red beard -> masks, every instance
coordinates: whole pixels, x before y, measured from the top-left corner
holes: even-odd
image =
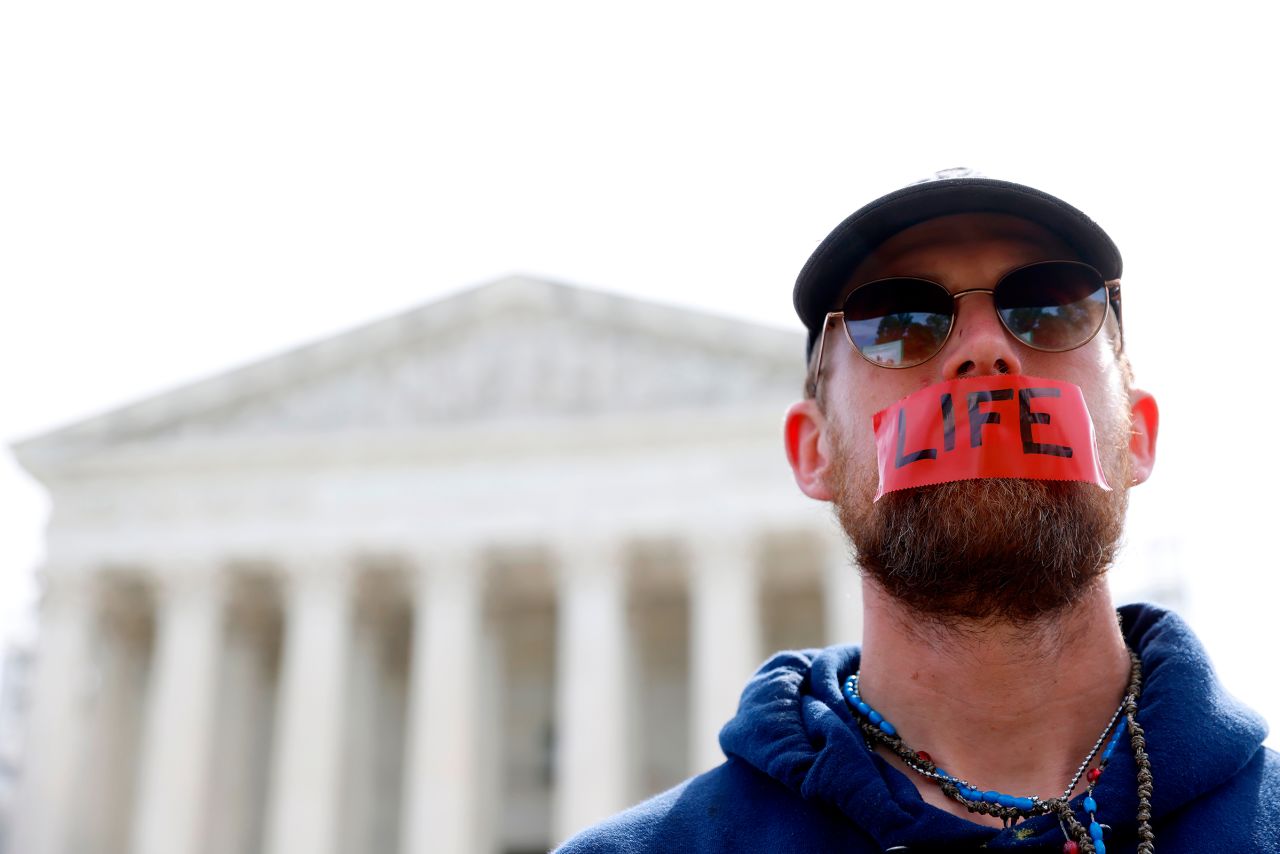
[[[833,446],[832,483],[838,519],[855,547],[860,568],[890,595],[920,616],[947,623],[958,621],[1029,623],[1069,608],[1095,586],[1113,561],[1123,527],[1129,479],[1128,454],[1113,441],[1107,475],[1115,488],[1109,492],[1087,483],[1022,479],[988,479],[959,481],[889,493],[872,503],[874,471],[851,477],[846,452],[837,439]]]

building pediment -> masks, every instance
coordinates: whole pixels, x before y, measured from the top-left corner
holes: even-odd
[[[119,447],[213,441],[321,436],[329,434],[449,430],[506,421],[548,420],[628,413],[730,408],[794,398],[802,379],[802,334],[536,279],[513,276],[24,442],[14,448],[25,464],[80,457]]]

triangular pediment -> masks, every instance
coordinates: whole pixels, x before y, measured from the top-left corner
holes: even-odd
[[[510,277],[88,420],[16,445],[20,459],[75,456],[115,447],[236,438],[310,436],[329,434],[422,431],[512,420],[569,418],[620,413],[719,408],[784,401],[795,396],[802,378],[802,334],[532,278]]]

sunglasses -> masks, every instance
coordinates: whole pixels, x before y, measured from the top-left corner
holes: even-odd
[[[1042,352],[1064,352],[1086,345],[1104,325],[1109,304],[1119,320],[1119,280],[1106,281],[1091,265],[1074,261],[1042,261],[1019,267],[1005,274],[992,288],[951,292],[939,283],[917,277],[892,277],[869,282],[855,288],[846,298],[840,311],[827,313],[819,343],[818,358],[809,385],[809,396],[815,396],[825,348],[825,336],[833,318],[840,318],[852,347],[868,362],[886,368],[910,368],[928,361],[943,349],[954,326],[957,300],[973,294],[991,294],[997,315],[1007,331],[1022,344]]]

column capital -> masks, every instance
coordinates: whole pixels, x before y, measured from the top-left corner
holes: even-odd
[[[357,561],[352,557],[342,553],[318,551],[314,553],[292,552],[275,558],[276,574],[285,597],[301,593],[329,590],[339,593],[346,591],[354,582],[358,572]]]
[[[695,576],[727,571],[736,574],[748,573],[754,575],[758,573],[761,554],[761,540],[759,534],[746,528],[736,529],[716,529],[686,538],[680,546],[689,560],[691,575]]]
[[[552,543],[551,550],[557,577],[563,584],[586,577],[604,577],[617,578],[624,575],[630,551],[630,543],[623,539],[605,536],[589,536],[581,538],[562,539]]]
[[[41,590],[41,597],[44,607],[80,606],[99,595],[101,579],[98,572],[61,567],[45,566],[38,571],[38,580]]]
[[[424,593],[426,589],[447,586],[467,585],[480,586],[487,576],[489,560],[485,549],[481,544],[458,543],[426,544],[403,553],[403,560],[408,569],[408,580],[411,588]]]
[[[229,591],[229,585],[220,561],[214,560],[179,559],[161,569],[154,569],[146,575],[147,582],[156,598],[158,607],[178,601],[199,600],[203,602],[215,601],[219,604],[223,603]]]
[[[852,566],[855,558],[854,549],[847,536],[833,525],[829,528],[817,529],[812,534],[816,542],[820,543],[825,553],[832,558],[844,561]]]

